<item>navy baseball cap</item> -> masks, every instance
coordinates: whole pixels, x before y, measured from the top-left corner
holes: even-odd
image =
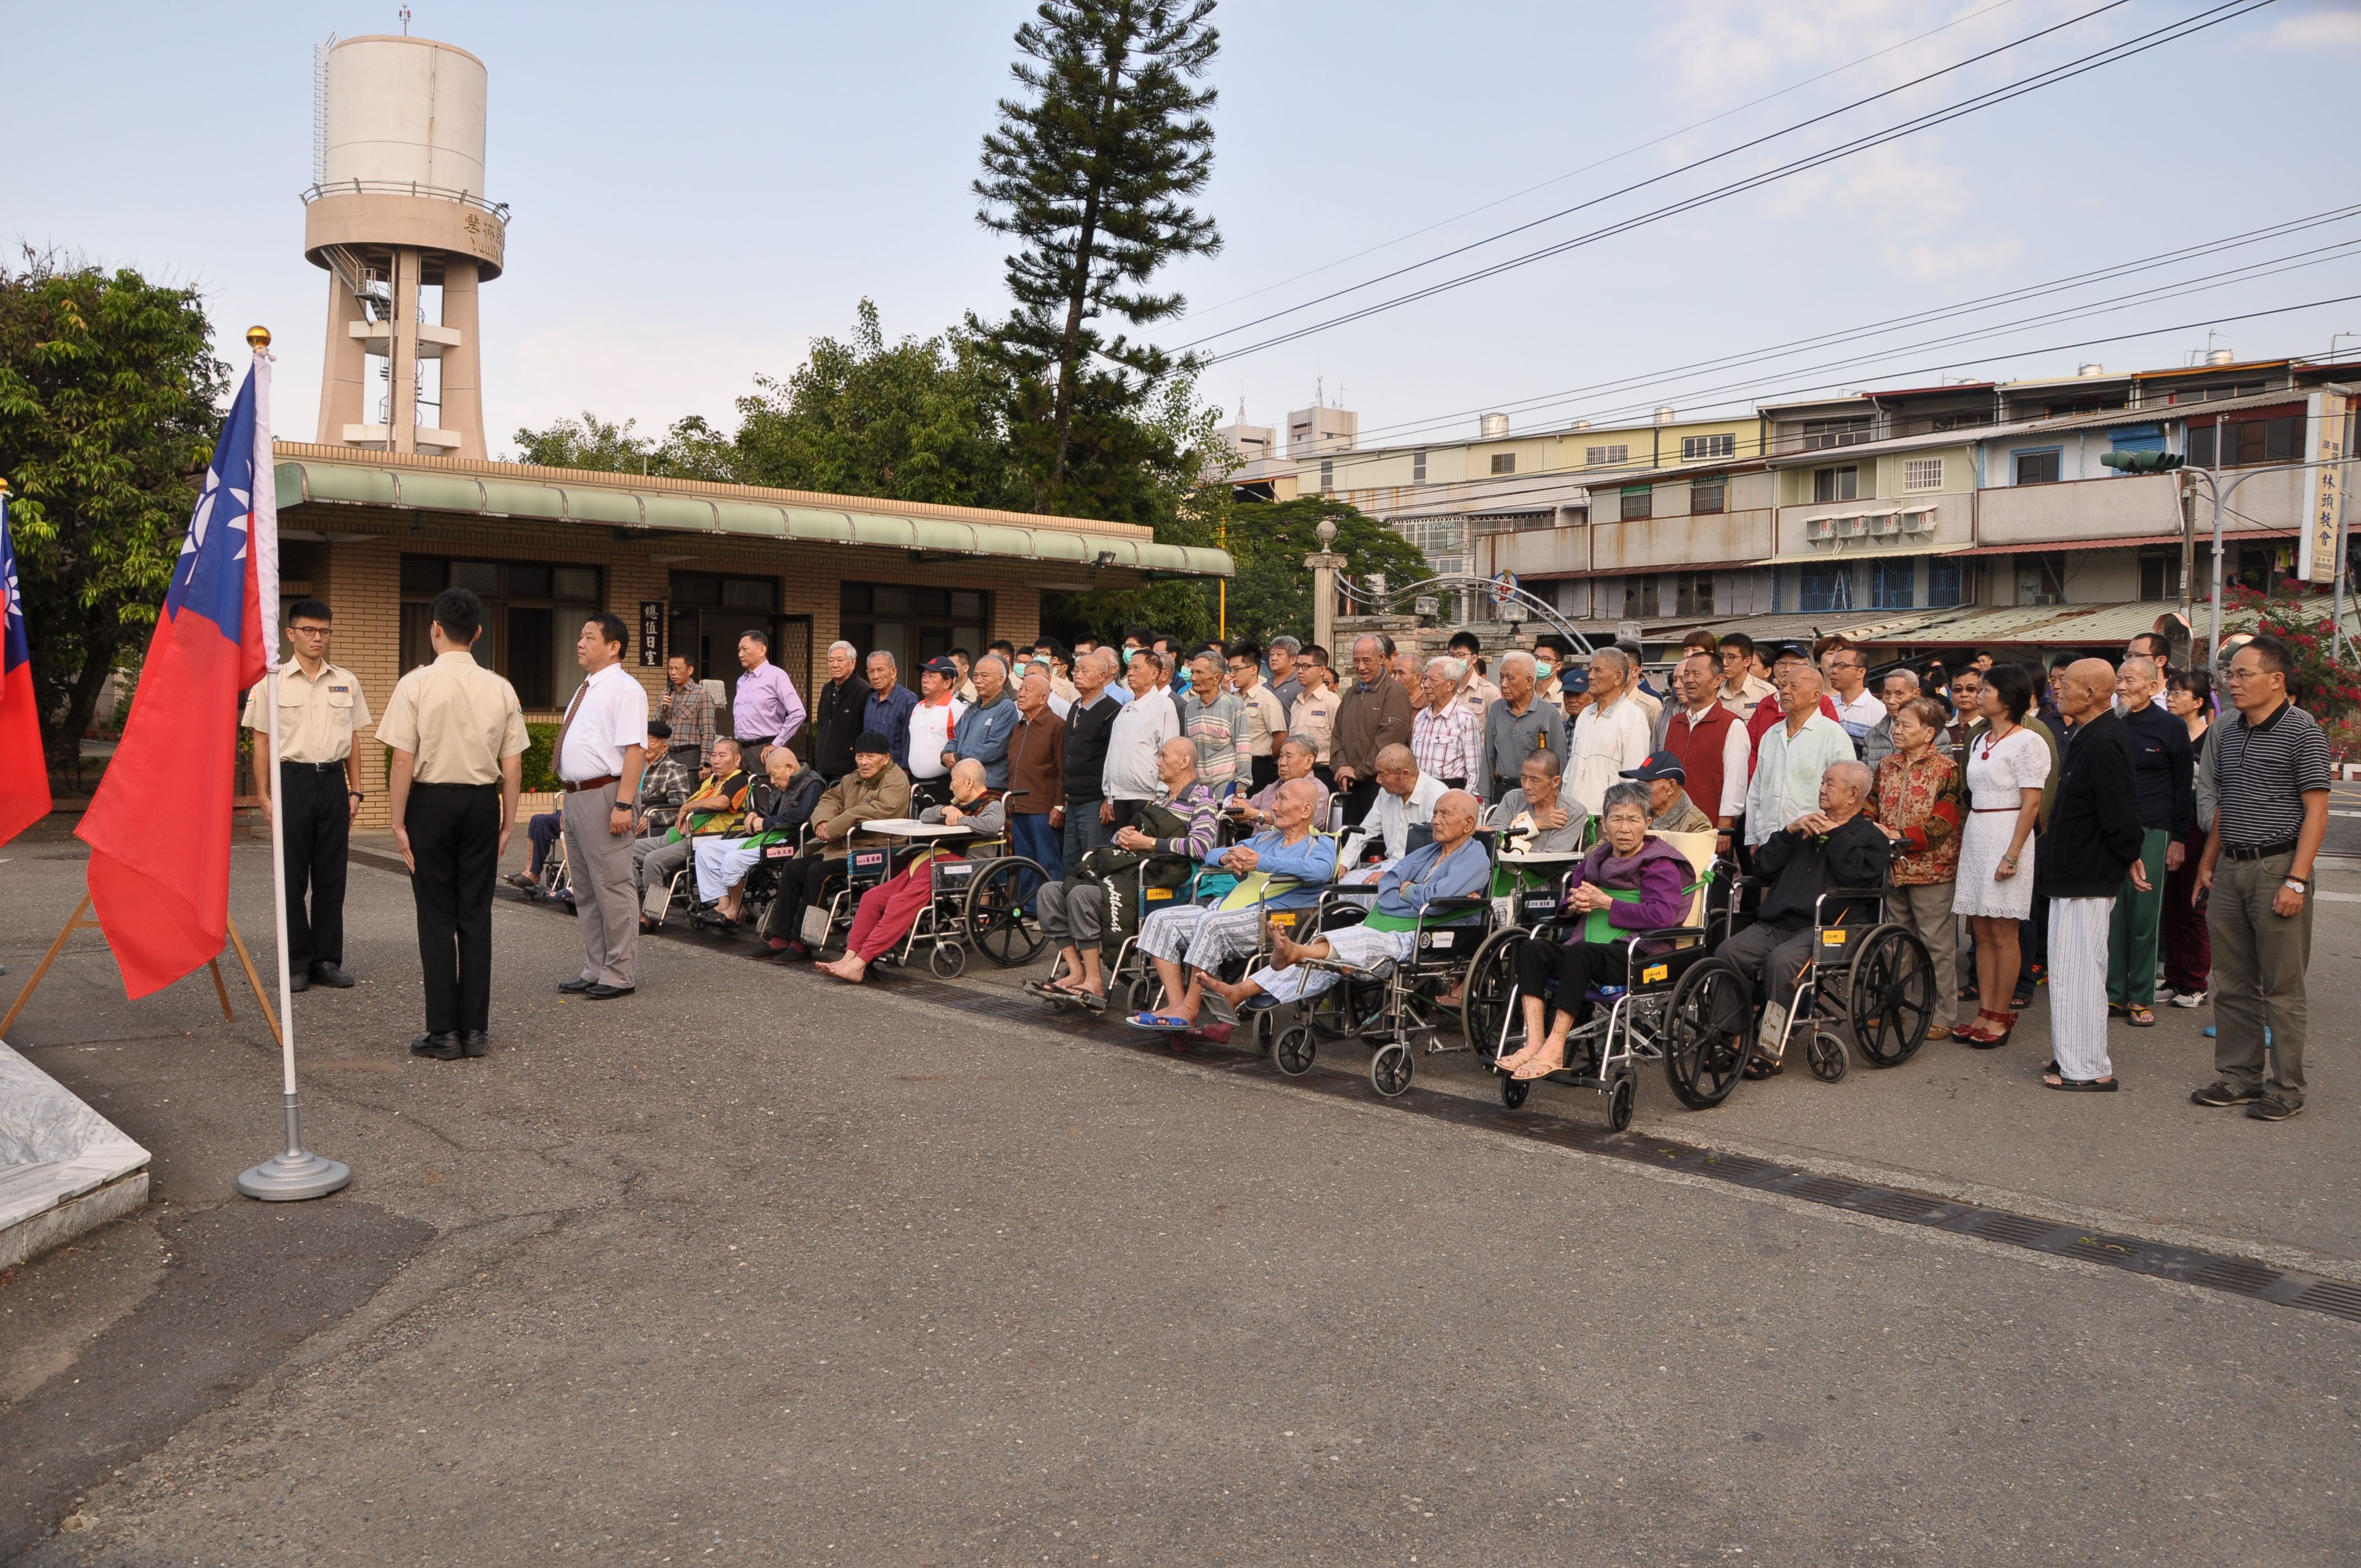
[[[1562,694],[1587,694],[1589,685],[1589,677],[1586,669],[1564,668],[1558,673]]]
[[[955,662],[946,656],[934,659],[926,663],[922,667],[922,672],[929,672],[943,675],[955,681],[959,678],[959,670]]]
[[[1620,777],[1642,782],[1653,782],[1659,779],[1670,779],[1686,782],[1686,768],[1677,755],[1668,751],[1659,751],[1649,755],[1639,767],[1620,771]]]

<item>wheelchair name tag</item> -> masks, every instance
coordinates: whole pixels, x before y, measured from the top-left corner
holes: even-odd
[[[1268,917],[1270,925],[1292,930],[1298,925],[1298,913],[1294,911],[1272,912]]]
[[[1519,900],[1520,911],[1524,921],[1536,924],[1549,920],[1555,916],[1558,905],[1557,895],[1553,890],[1529,890],[1521,894]]]
[[[1646,984],[1662,981],[1669,978],[1669,963],[1660,963],[1648,966],[1642,970],[1640,983]]]
[[[811,948],[818,948],[825,947],[831,933],[831,925],[829,909],[818,905],[806,905],[802,917],[799,934],[803,941]]]
[[[1437,930],[1427,933],[1429,944],[1433,948],[1440,949],[1453,948],[1457,932],[1450,930]]]
[[[796,848],[793,844],[778,843],[764,847],[763,858],[767,861],[776,861],[793,859],[796,854]]]
[[[1149,903],[1169,901],[1174,897],[1174,890],[1168,888],[1150,887],[1145,890],[1145,900]]]
[[[942,888],[963,888],[972,879],[976,868],[972,861],[937,861],[934,867],[937,886]]]
[[[1849,939],[1849,933],[1844,927],[1829,927],[1822,930],[1820,938],[1823,948],[1843,948]]]
[[[853,879],[877,880],[884,877],[888,869],[889,851],[883,849],[855,850],[849,854],[848,875]]]

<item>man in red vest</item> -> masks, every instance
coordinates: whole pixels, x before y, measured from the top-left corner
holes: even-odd
[[[1721,679],[1719,660],[1711,654],[1694,651],[1677,665],[1673,678],[1679,707],[1669,713],[1661,749],[1680,759],[1690,800],[1713,819],[1719,835],[1716,851],[1729,853],[1732,820],[1744,807],[1750,745],[1746,729],[1719,699]]]

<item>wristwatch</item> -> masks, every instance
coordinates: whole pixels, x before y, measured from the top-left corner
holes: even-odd
[[[2282,881],[2284,886],[2300,894],[2308,894],[2309,888],[2308,880],[2289,876]]]
[[[347,795],[353,800],[365,800],[367,796],[365,792],[357,789],[350,789]]]

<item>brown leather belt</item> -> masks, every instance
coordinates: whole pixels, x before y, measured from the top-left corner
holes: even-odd
[[[593,779],[577,782],[560,782],[563,793],[573,794],[597,790],[620,782],[619,775],[605,775]]]

